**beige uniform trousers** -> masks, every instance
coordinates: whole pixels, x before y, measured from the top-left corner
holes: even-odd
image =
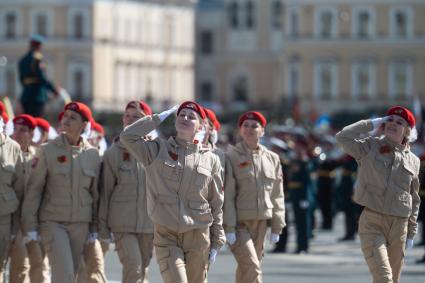
[[[116,248],[120,261],[123,266],[122,283],[148,283],[148,268],[153,252],[153,233],[114,233]]]
[[[208,258],[210,245],[209,232],[209,228],[197,229],[182,233],[178,233],[168,229],[164,226],[158,224],[154,224],[154,244],[156,256],[162,278],[165,283],[201,283],[206,282],[208,265]]]
[[[359,233],[362,251],[373,278],[373,283],[398,283],[399,281],[404,259],[405,244],[407,236],[407,232],[408,218],[404,218],[377,213],[365,207],[359,219]]]
[[[11,232],[10,215],[8,215],[0,217],[0,283],[3,283],[4,281],[6,262],[7,262],[9,246],[10,246]],[[8,219],[10,219],[8,221],[4,221]]]
[[[94,243],[85,243],[84,247],[82,259],[78,270],[77,283],[106,283],[107,281],[105,271],[104,258],[106,253],[109,249],[109,243],[96,240]]]
[[[262,282],[261,262],[263,257],[264,249],[264,240],[267,229],[267,220],[246,220],[237,222],[236,233],[236,241],[230,248],[237,262],[236,278],[235,282],[240,283],[255,283]]]
[[[41,239],[44,249],[48,256],[51,267],[51,282],[74,283],[84,247],[86,241],[88,236],[89,227],[89,223],[64,223],[52,222],[42,222],[40,225],[40,233]]]
[[[49,282],[49,267],[43,251],[40,242],[32,241],[24,245],[23,236],[20,229],[17,233],[16,237],[11,246],[10,253],[10,272],[9,279],[10,283],[20,283],[24,282],[39,283],[44,283]]]

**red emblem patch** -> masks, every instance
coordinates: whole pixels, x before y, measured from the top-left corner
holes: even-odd
[[[59,163],[65,163],[67,161],[67,157],[64,155],[60,156],[57,158],[57,159]]]
[[[178,157],[179,156],[175,153],[170,151],[169,152],[168,151],[169,155],[171,158],[172,159],[175,161],[177,161]]]
[[[243,168],[249,165],[251,163],[249,161],[245,161],[239,164],[239,168]]]
[[[390,146],[386,145],[384,145],[380,147],[379,150],[380,154],[386,154],[391,152],[391,150]]]
[[[129,161],[130,159],[130,154],[128,152],[124,152],[123,155],[123,161]]]

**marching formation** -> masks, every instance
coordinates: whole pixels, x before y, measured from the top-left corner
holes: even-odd
[[[346,233],[341,240],[352,240],[358,228],[363,254],[375,282],[399,282],[405,250],[413,245],[419,211],[420,160],[410,149],[415,137],[415,118],[408,109],[398,106],[389,109],[386,117],[360,121],[346,127],[336,134],[336,142],[346,154],[332,158],[333,139],[323,139],[321,149],[309,150],[309,141],[305,134],[294,133],[292,129],[275,130],[275,137],[265,139],[266,118],[258,111],[247,111],[241,115],[236,126],[241,141],[223,150],[216,145],[221,126],[214,112],[193,101],[187,101],[155,115],[145,101],[129,101],[123,110],[122,131],[107,149],[102,126],[94,120],[91,109],[84,103],[73,101],[66,104],[59,116],[56,131],[41,116],[44,110],[45,88],[59,94],[43,75],[39,51],[40,41],[35,37],[31,42],[31,49],[20,65],[24,94],[21,102],[26,113],[16,116],[9,123],[5,105],[0,103],[0,283],[4,280],[9,258],[9,282],[106,282],[104,257],[113,241],[123,268],[122,282],[148,282],[148,265],[154,252],[164,283],[183,282],[197,283],[206,282],[209,266],[214,263],[221,248],[227,243],[237,262],[235,283],[262,282],[261,264],[266,234],[276,253],[286,250],[286,223],[285,202],[292,207],[297,231],[297,253],[309,252],[309,241],[313,236],[315,200],[322,215],[322,230],[332,230],[335,211],[333,206],[335,170],[340,169],[341,209],[346,215]],[[164,138],[157,129],[167,118],[174,116],[175,136]],[[37,92],[42,98],[35,99]]]

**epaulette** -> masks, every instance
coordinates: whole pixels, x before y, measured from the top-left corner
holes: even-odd
[[[43,56],[41,52],[34,52],[33,55],[34,58],[38,60],[42,60],[43,58]]]

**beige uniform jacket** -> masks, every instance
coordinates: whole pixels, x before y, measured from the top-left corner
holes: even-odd
[[[101,194],[100,198],[99,213],[100,234],[101,238],[109,238],[109,232],[134,233],[153,233],[153,225],[147,213],[146,188],[146,179],[144,167],[141,163],[136,161],[124,147],[118,139],[103,155],[102,177],[100,190]]]
[[[82,140],[78,146],[73,146],[68,143],[64,135],[65,134],[61,134],[54,140],[41,146],[33,160],[32,170],[29,180],[23,204],[21,221],[24,232],[37,230],[39,221],[48,221],[74,223],[83,222],[88,222],[91,224],[90,231],[93,232],[97,231],[98,183],[98,178],[100,166],[100,158],[97,150],[89,144],[86,140]]]
[[[244,220],[267,219],[271,219],[271,225],[272,233],[280,234],[281,230],[286,225],[284,217],[285,211],[283,189],[282,172],[280,162],[278,155],[266,149],[261,144],[259,150],[251,151],[241,142],[227,152],[226,157],[225,187],[224,192],[225,196],[224,207],[224,223],[226,232],[234,232],[238,221]]]
[[[225,242],[225,238],[222,226],[222,211],[223,197],[222,192],[223,184],[221,176],[221,169],[218,156],[212,152],[210,148],[199,144],[186,143],[176,138],[166,140],[159,138],[152,141],[145,140],[141,137],[146,135],[159,125],[160,121],[157,115],[145,117],[125,128],[120,136],[120,140],[127,148],[145,167],[147,179],[147,195],[148,213],[154,223],[163,225],[174,231],[181,233],[200,228],[210,227],[211,241],[211,248],[219,249]]]
[[[13,140],[2,133],[0,133],[0,224],[7,224],[12,223],[12,216],[17,210],[22,199],[24,191],[24,173],[22,153],[19,145]],[[17,228],[17,225],[14,225],[14,232]]]
[[[25,186],[25,192],[26,194],[27,186],[32,169],[33,163],[33,158],[35,157],[36,153],[36,148],[32,146],[30,146],[27,152],[23,152],[22,154],[23,156],[24,166]]]
[[[420,160],[410,150],[408,146],[395,145],[385,138],[369,137],[361,139],[361,134],[365,135],[374,128],[370,120],[363,120],[346,127],[336,135],[336,139],[339,146],[347,153],[357,160],[359,165],[357,181],[354,195],[354,199],[357,203],[370,209],[385,214],[401,217],[409,217],[408,232],[408,238],[412,239],[417,231],[417,219],[420,203],[420,199],[418,194],[419,188],[419,181],[418,177],[420,164]]]

